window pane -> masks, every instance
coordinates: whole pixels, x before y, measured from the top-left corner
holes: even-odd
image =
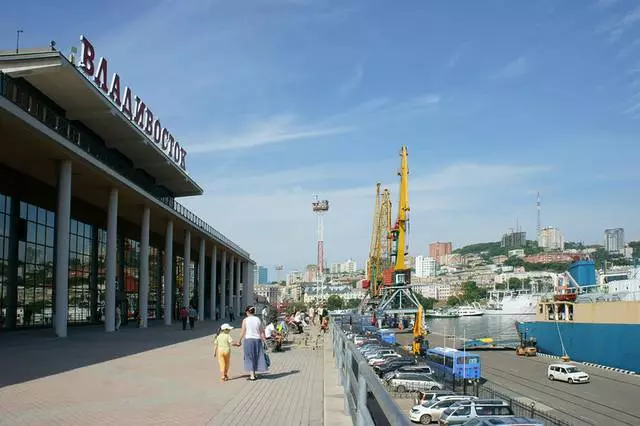
[[[27,219],[30,221],[37,221],[37,207],[31,204],[28,204],[27,207]]]
[[[38,212],[37,221],[42,224],[45,224],[46,222],[46,210],[41,208],[38,208]]]

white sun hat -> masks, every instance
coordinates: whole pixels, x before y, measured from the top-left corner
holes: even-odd
[[[227,323],[225,323],[220,327],[222,331],[223,330],[233,330],[231,329],[235,328]]]

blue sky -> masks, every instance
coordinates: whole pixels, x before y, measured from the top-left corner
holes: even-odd
[[[444,1],[318,0],[154,1],[149,0],[97,2],[73,0],[63,8],[54,2],[10,2],[0,16],[0,43],[8,49],[15,45],[15,28],[23,27],[23,47],[44,46],[53,38],[65,53],[84,33],[124,81],[150,105],[188,150],[187,170],[205,189],[205,195],[183,202],[249,251],[260,264],[298,269],[315,260],[315,222],[310,204],[316,193],[332,202],[324,223],[328,263],[354,258],[361,264],[367,256],[375,185],[380,180],[397,198],[398,151],[403,143],[409,149],[411,220],[410,253],[425,254],[429,241],[453,241],[454,246],[497,239],[517,222],[533,237],[536,223],[535,195],[541,191],[543,224],[559,226],[569,241],[601,242],[603,228],[624,226],[628,239],[640,239],[637,193],[640,126],[640,5],[632,0]]]

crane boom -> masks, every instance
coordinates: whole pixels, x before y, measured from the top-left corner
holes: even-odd
[[[407,147],[403,146],[400,153],[401,159],[401,166],[398,174],[400,177],[399,200],[398,205],[398,215],[394,230],[396,243],[396,250],[395,271],[396,279],[395,284],[406,284],[405,276],[406,274],[405,257],[405,253],[407,249],[406,235],[408,220],[409,205],[408,192],[408,160]]]

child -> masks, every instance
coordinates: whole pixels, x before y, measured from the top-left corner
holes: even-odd
[[[230,331],[234,328],[226,323],[220,327],[220,331],[216,337],[214,343],[214,358],[217,356],[221,375],[221,381],[225,381],[229,380],[228,373],[230,365],[231,346],[239,346],[233,343],[232,337],[230,335]]]

